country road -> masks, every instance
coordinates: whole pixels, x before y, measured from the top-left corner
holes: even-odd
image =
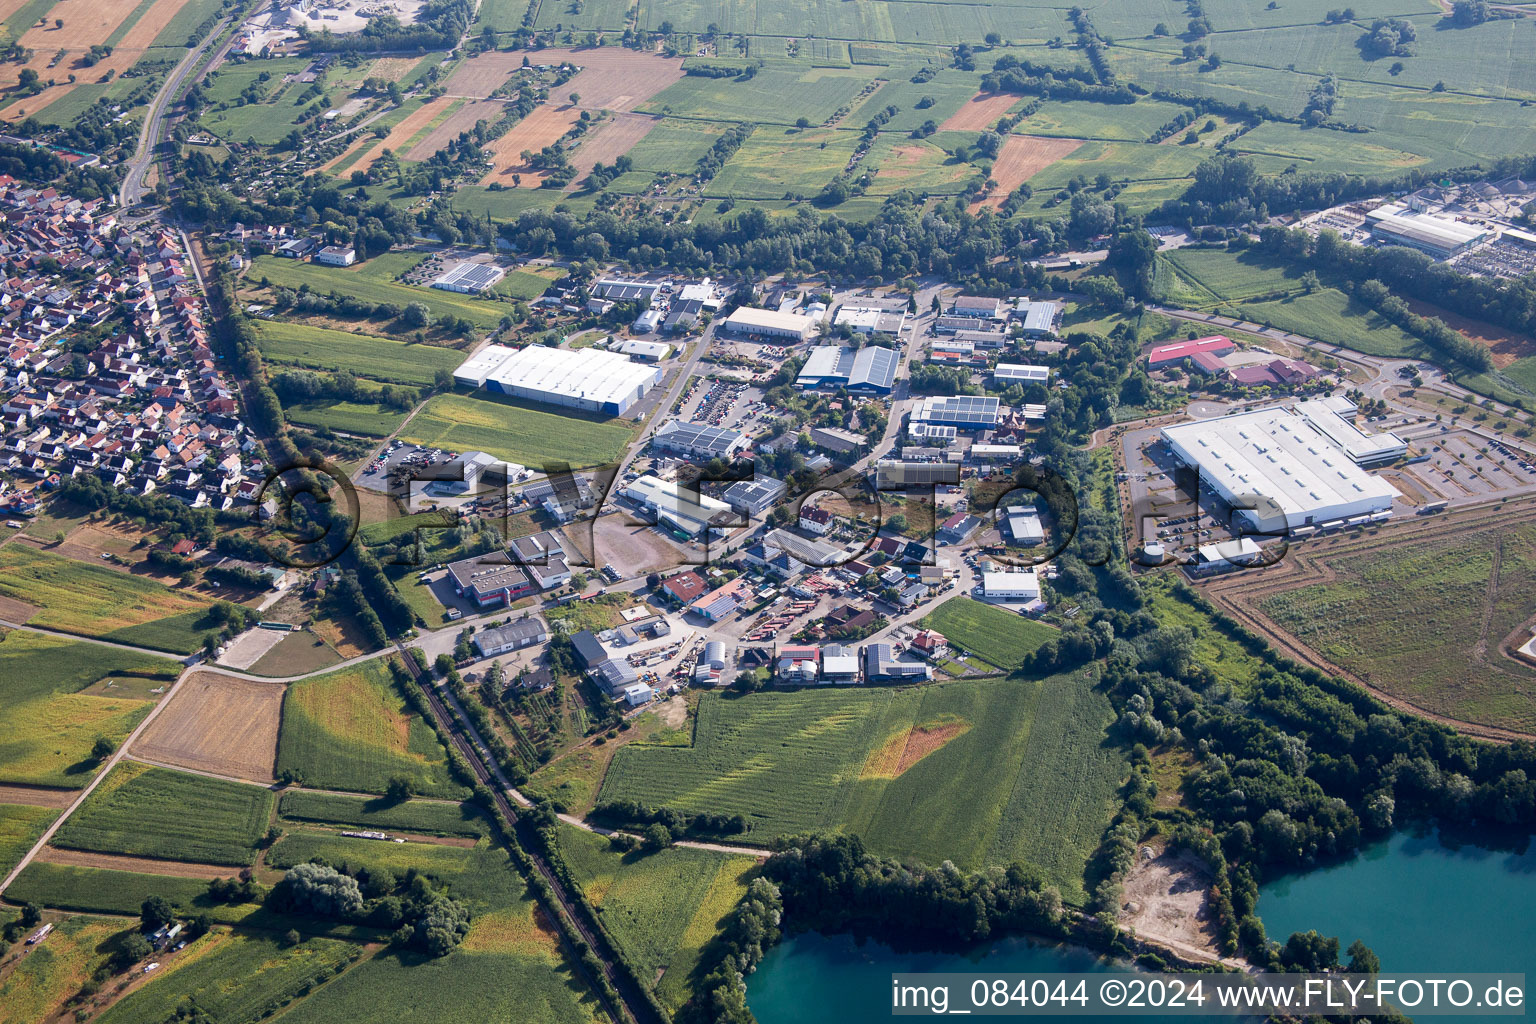
[[[221,35],[229,25],[230,17],[222,18],[197,46],[188,51],[172,72],[151,101],[145,116],[137,148],[127,167],[119,195],[119,205],[124,208],[136,206],[148,190],[145,185],[163,130],[168,108],[180,92],[181,86],[213,41]]]

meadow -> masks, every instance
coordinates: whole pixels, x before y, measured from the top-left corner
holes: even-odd
[[[4,877],[21,859],[58,815],[59,811],[53,808],[0,803],[0,877]]]
[[[563,825],[558,836],[562,855],[624,956],[644,979],[661,977],[656,990],[674,1011],[692,993],[687,981],[705,943],[714,936],[720,919],[745,895],[747,878],[756,866],[752,858],[679,847],[644,855],[614,852],[606,837]]]
[[[851,131],[786,130],[775,126],[761,126],[753,133],[704,189],[707,197],[735,197],[739,199],[778,199],[789,193],[813,196],[848,164],[860,137]]]
[[[413,800],[393,804],[384,800],[305,791],[289,791],[280,796],[278,813],[288,819],[358,827],[373,830],[397,830],[417,833],[477,837],[487,835],[488,827],[481,813],[471,804]]]
[[[1019,668],[1025,658],[1043,643],[1057,635],[1058,631],[1051,627],[990,605],[961,596],[950,599],[939,606],[923,620],[923,625],[944,634],[950,642],[1002,669],[1010,670]]]
[[[1424,357],[1430,354],[1423,342],[1408,334],[1373,310],[1336,289],[1322,288],[1309,295],[1296,295],[1280,300],[1244,303],[1239,308],[1240,315],[1249,320],[1373,355],[1392,357]]]
[[[276,286],[296,289],[306,284],[313,290],[325,295],[335,291],[367,302],[392,304],[403,308],[417,301],[426,305],[434,317],[464,317],[483,330],[493,329],[510,309],[494,301],[439,289],[405,284],[396,281],[372,266],[389,256],[410,254],[387,254],[351,267],[336,267],[271,256],[260,256],[253,260],[246,277],[247,282],[268,282]]]
[[[792,125],[803,116],[813,125],[822,125],[841,107],[851,104],[874,76],[868,68],[838,69],[771,65],[749,80],[687,76],[654,96],[641,110],[675,117],[746,122],[768,125]]]
[[[1335,579],[1263,596],[1258,609],[1335,664],[1367,682],[1433,712],[1464,720],[1530,732],[1536,730],[1536,671],[1499,653],[1499,643],[1530,617],[1530,594],[1536,591],[1536,525],[1526,522],[1451,533],[1410,544],[1347,545],[1339,554],[1316,555],[1335,575]]]
[[[746,841],[760,844],[784,834],[843,828],[860,835],[876,853],[937,863],[947,859],[969,869],[1017,860],[1037,867],[1075,903],[1083,900],[1082,868],[1109,818],[1125,768],[1124,755],[1104,739],[1113,710],[1090,678],[1077,674],[1034,680],[996,680],[941,684],[914,689],[876,689],[842,692],[811,691],[732,698],[707,694],[700,703],[692,748],[626,745],[613,758],[598,801],[630,799],[692,811],[745,815],[750,823]]]
[[[0,596],[38,608],[26,621],[29,625],[187,654],[201,648],[205,633],[197,628],[206,616],[208,600],[166,588],[153,580],[76,561],[14,543],[0,549]]]
[[[576,412],[562,412],[486,392],[433,395],[399,435],[404,441],[460,452],[478,450],[521,465],[538,467],[551,460],[563,460],[575,467],[592,467],[617,461],[633,436],[633,428],[623,420],[596,418]]]
[[[379,659],[292,684],[285,696],[276,763],[279,776],[288,771],[300,774],[308,787],[383,794],[391,777],[398,775],[410,779],[416,794],[457,799],[466,795],[465,788],[452,779],[446,753],[429,723],[409,708],[386,667]]]
[[[284,417],[289,423],[312,428],[323,428],[351,434],[382,438],[392,434],[405,419],[407,412],[378,403],[359,403],[321,399],[309,402],[284,404]]]
[[[359,377],[385,382],[418,386],[432,385],[437,370],[455,370],[464,360],[465,352],[424,344],[413,344],[369,335],[346,332],[300,323],[257,319],[253,324],[264,359],[272,363],[333,372],[345,370]]]
[[[1188,110],[1185,106],[1151,99],[1143,99],[1131,105],[1115,105],[1078,101],[1048,101],[1035,113],[1023,119],[1013,130],[1016,134],[1136,142],[1144,142],[1157,130]]]
[[[19,959],[13,969],[0,980],[0,1024],[32,1024],[53,1018],[110,957],[115,938],[123,929],[124,922],[74,917],[60,922],[45,944]]]
[[[63,848],[212,864],[249,865],[255,860],[256,846],[267,830],[273,795],[263,787],[239,784],[125,761],[120,763],[54,835],[53,844]]]
[[[1283,292],[1300,292],[1303,269],[1294,265],[1266,259],[1256,252],[1248,251],[1234,253],[1220,249],[1201,249],[1187,248],[1168,252],[1161,257],[1181,274],[1220,300],[1241,301]]]
[[[87,784],[97,768],[90,751],[98,738],[105,737],[116,745],[121,743],[154,704],[145,688],[165,685],[174,680],[180,666],[174,661],[17,630],[0,634],[0,760],[0,782],[80,788]],[[130,673],[132,678],[112,678]]]
[[[290,947],[277,936],[211,932],[166,963],[161,972],[96,1018],[102,1024],[155,1024],[174,1019],[178,1009],[190,1003],[210,1019],[225,1024],[252,1024],[271,1015],[276,1010],[317,990],[362,955],[362,948],[354,943],[312,936]]]
[[[269,866],[283,869],[321,857],[331,863],[387,870],[401,879],[413,868],[456,897],[465,901],[476,915],[516,904],[523,896],[523,883],[504,848],[485,841],[472,848],[416,842],[402,844],[346,837],[331,833],[296,831],[288,834],[271,848],[265,860]]]

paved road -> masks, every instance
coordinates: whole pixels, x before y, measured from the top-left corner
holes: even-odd
[[[163,132],[168,109],[180,91],[182,84],[214,39],[218,38],[228,26],[230,18],[222,18],[202,41],[181,59],[150,103],[146,113],[137,149],[127,168],[119,194],[119,205],[125,209],[137,205],[148,190],[145,185],[148,172],[154,162],[155,152]]]

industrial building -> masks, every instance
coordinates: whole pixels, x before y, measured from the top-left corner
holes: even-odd
[[[1044,384],[1048,382],[1050,373],[1049,367],[1029,364],[998,363],[994,369],[994,379],[997,384],[1005,386],[1017,383],[1037,383]]]
[[[921,399],[911,414],[911,423],[935,426],[947,426],[966,431],[990,429],[996,426],[1003,410],[999,398],[982,396],[932,396]]]
[[[516,354],[518,350],[510,347],[492,344],[488,345],[466,359],[454,373],[455,382],[462,386],[476,388],[483,387],[488,376]]]
[[[864,436],[853,432],[836,428],[812,427],[808,433],[815,445],[828,451],[843,454],[858,453],[869,444]]]
[[[877,306],[865,306],[844,304],[838,310],[834,319],[835,326],[845,326],[856,333],[867,334],[881,333],[895,335],[899,333],[905,323],[906,311],[904,307],[896,310],[888,309]]]
[[[661,369],[636,363],[622,355],[593,348],[570,350],[532,345],[518,351],[487,375],[484,386],[491,391],[532,401],[618,416],[623,415],[663,378]]]
[[[935,333],[946,334],[955,334],[961,332],[973,332],[987,330],[991,325],[991,321],[982,317],[949,315],[942,315],[936,318],[932,329]]]
[[[803,342],[815,329],[817,322],[815,318],[797,314],[746,306],[741,306],[724,321],[723,327],[728,331],[739,334],[786,338]]]
[[[863,647],[864,675],[867,682],[914,681],[931,679],[932,671],[928,665],[920,662],[904,662],[899,660],[891,644],[885,643],[873,643]]]
[[[1151,349],[1147,356],[1147,366],[1150,371],[1177,364],[1188,358],[1194,361],[1197,367],[1209,373],[1225,367],[1218,358],[1236,350],[1235,344],[1225,336],[1217,335],[1157,346]]]
[[[544,642],[549,638],[547,629],[541,620],[531,616],[503,626],[484,628],[475,634],[472,642],[483,657],[491,657]]]
[[[448,578],[457,596],[468,598],[482,609],[512,602],[534,591],[534,584],[524,568],[508,560],[504,553],[493,553],[461,559],[448,565]]]
[[[350,246],[333,246],[324,247],[313,257],[314,261],[322,264],[345,267],[353,265],[356,261],[356,250]]]
[[[1323,398],[1299,402],[1295,407],[1295,412],[1347,454],[1357,465],[1366,466],[1379,465],[1394,461],[1407,453],[1407,442],[1395,433],[1366,434],[1353,421],[1359,410],[1355,403],[1342,396],[1329,396]]]
[[[723,497],[727,504],[747,517],[761,517],[778,504],[787,492],[787,485],[784,481],[764,476],[759,476],[754,479],[738,481],[725,490]]]
[[[882,460],[876,463],[875,472],[876,489],[882,491],[897,491],[916,487],[957,485],[960,480],[960,466],[955,463]]]
[[[1008,311],[1007,301],[996,298],[960,295],[955,298],[950,311],[951,315],[962,317],[973,317],[991,320],[1001,320],[1006,318]]]
[[[1042,544],[1045,538],[1042,524],[1037,512],[1032,509],[1016,507],[1005,510],[1004,527],[1012,544],[1031,546]]]
[[[511,556],[522,566],[536,585],[542,590],[548,591],[569,582],[573,574],[567,562],[563,545],[557,535],[545,531],[531,536],[514,539],[510,545]]]
[[[673,420],[664,424],[652,437],[652,446],[656,449],[684,454],[706,460],[717,458],[729,460],[747,446],[748,440],[745,435],[737,431],[698,422]]]
[[[1063,311],[1063,305],[1059,302],[1043,300],[1037,301],[1026,298],[1021,298],[1016,301],[1013,312],[1016,323],[1021,327],[1023,337],[1031,339],[1052,338],[1057,334]]]
[[[982,574],[983,584],[983,597],[991,600],[1008,601],[1034,601],[1040,599],[1040,586],[1037,573],[1032,569],[1006,572],[986,572]]]
[[[1462,222],[1427,212],[1415,212],[1398,203],[1387,203],[1366,214],[1373,236],[1384,243],[1415,248],[1441,260],[1465,252],[1488,238],[1490,230],[1482,225]]]
[[[616,279],[604,279],[597,282],[591,287],[591,295],[620,302],[649,302],[654,299],[661,286],[657,283],[629,281]]]
[[[455,264],[432,282],[432,287],[444,290],[468,294],[478,293],[492,287],[506,275],[502,268],[490,264],[466,262]]]
[[[657,362],[666,358],[673,350],[669,344],[662,342],[651,342],[632,339],[626,339],[618,344],[617,350],[636,361],[643,362]]]
[[[728,530],[739,522],[737,514],[723,501],[700,493],[687,491],[674,481],[666,481],[652,475],[646,475],[628,484],[622,493],[647,513],[655,516],[657,525],[672,529],[686,539],[695,538],[712,528],[722,531]]]
[[[1280,534],[1303,527],[1356,519],[1379,519],[1389,517],[1397,492],[1389,483],[1364,471],[1344,450],[1302,416],[1277,406],[1163,428],[1162,435],[1180,462],[1197,470],[1202,483],[1233,509],[1235,518],[1257,533]]]
[[[485,452],[472,451],[464,453],[441,467],[435,467],[428,470],[433,478],[426,488],[431,493],[445,495],[465,494],[475,489],[483,477],[499,475],[506,481],[512,481],[526,469],[522,466],[505,462]]]
[[[900,355],[894,350],[878,346],[870,346],[858,349],[834,346],[817,346],[812,348],[796,380],[797,386],[803,389],[836,388],[885,394],[892,391]]]

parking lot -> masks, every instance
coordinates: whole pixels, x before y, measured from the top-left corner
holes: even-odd
[[[363,467],[356,480],[357,485],[387,493],[396,493],[391,487],[391,477],[395,477],[400,493],[404,493],[404,482],[414,475],[419,475],[423,470],[450,462],[458,453],[439,449],[425,448],[394,439],[373,459]]]
[[[682,396],[679,418],[687,421],[700,422],[749,433],[765,418],[768,409],[764,402],[761,388],[743,383],[703,378],[696,378],[689,383]]]
[[[1453,501],[1458,499],[1483,500],[1536,490],[1536,465],[1522,454],[1499,443],[1464,430],[1450,430],[1437,437],[1427,437],[1415,444],[1416,451],[1430,458],[1406,467],[1404,471],[1429,491],[1440,498]]]

